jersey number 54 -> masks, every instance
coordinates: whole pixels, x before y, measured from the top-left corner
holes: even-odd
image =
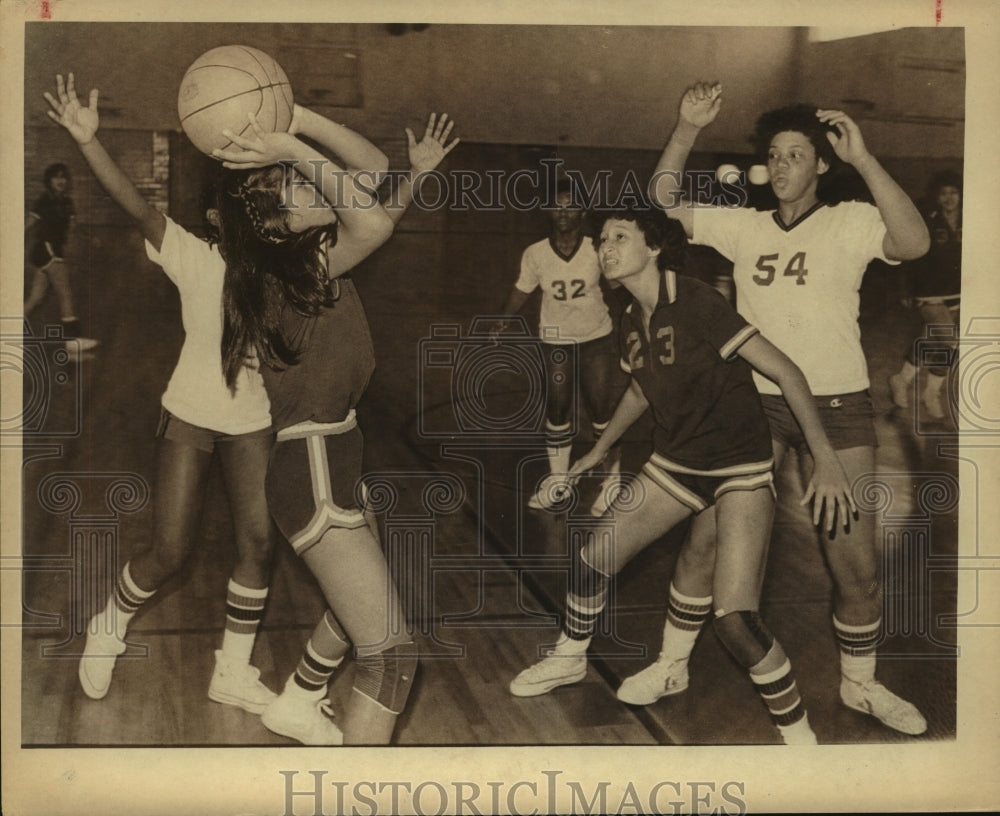
[[[780,260],[780,255],[776,253],[760,256],[756,264],[756,268],[765,274],[761,275],[754,274],[753,279],[756,284],[767,287],[773,283]],[[808,272],[806,265],[806,253],[801,251],[796,253],[786,262],[782,277],[796,277],[796,285],[805,285]]]

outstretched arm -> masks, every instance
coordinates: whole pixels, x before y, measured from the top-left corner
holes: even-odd
[[[294,135],[300,134],[314,141],[337,156],[348,172],[354,174],[359,184],[370,190],[378,189],[389,163],[385,154],[367,139],[344,125],[338,124],[311,110],[295,104],[293,108],[293,117],[288,132]]]
[[[453,128],[455,121],[449,121],[447,114],[441,114],[439,119],[435,113],[430,113],[422,140],[418,143],[411,128],[405,128],[408,142],[409,171],[403,178],[389,201],[385,204],[385,208],[394,224],[398,223],[412,202],[414,196],[426,178],[426,174],[434,170],[448,153],[460,142],[456,137],[450,144],[446,144]]]
[[[590,451],[574,463],[570,471],[571,480],[577,478],[600,464],[607,455],[610,449],[621,437],[642,415],[648,407],[649,403],[637,381],[632,378],[628,387],[622,396],[605,430]]]
[[[657,165],[649,185],[649,193],[653,203],[667,212],[669,216],[680,221],[688,237],[693,235],[693,213],[689,206],[681,201],[682,178],[689,154],[700,131],[717,117],[722,101],[722,86],[717,83],[698,83],[685,91],[680,104],[677,125],[672,133]]]
[[[815,462],[815,467],[808,484],[801,505],[813,500],[813,523],[818,524],[824,515],[827,531],[832,530],[836,522],[838,504],[842,524],[847,527],[849,513],[857,513],[847,476],[825,433],[808,384],[800,369],[779,349],[758,334],[746,341],[737,352],[762,374],[778,384],[789,407],[801,427]]]
[[[824,123],[835,127],[839,134],[827,133],[828,138],[839,158],[855,167],[870,190],[886,227],[883,250],[887,258],[894,260],[911,260],[923,256],[930,248],[930,237],[923,218],[917,208],[909,197],[867,149],[857,124],[841,110],[817,110],[817,118]]]
[[[71,72],[65,84],[61,75],[57,75],[56,98],[46,91],[44,95],[50,106],[48,116],[65,128],[76,141],[82,154],[101,185],[113,200],[135,221],[143,236],[159,251],[166,226],[166,218],[148,203],[127,176],[110,156],[95,135],[99,126],[98,103],[98,92],[95,88],[90,93],[87,108],[81,105],[76,94],[74,76]]]

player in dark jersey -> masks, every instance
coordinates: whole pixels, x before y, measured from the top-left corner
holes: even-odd
[[[751,366],[776,381],[819,454],[806,497],[815,501],[813,517],[832,529],[838,515],[845,524],[853,504],[845,475],[823,430],[804,377],[796,366],[737,314],[717,291],[699,281],[676,274],[682,265],[685,242],[682,228],[657,210],[604,213],[596,245],[603,274],[624,286],[634,297],[622,320],[620,335],[623,368],[631,374],[631,382],[600,441],[571,468],[571,479],[598,465],[612,444],[650,407],[655,423],[653,453],[636,481],[634,508],[623,494],[610,507],[615,523],[614,536],[591,536],[576,554],[562,633],[554,649],[541,661],[517,675],[509,688],[515,696],[534,696],[582,679],[586,672],[586,652],[604,604],[609,581],[638,552],[692,514],[715,507],[719,518],[719,546],[713,570],[716,632],[737,660],[747,669],[785,743],[815,743],[787,658],[757,612],[773,512],[772,459],[769,428],[751,374]]]
[[[914,262],[909,271],[909,297],[919,310],[925,326],[934,326],[936,335],[951,333],[928,349],[927,359],[948,362],[944,365],[929,365],[921,375],[924,382],[920,397],[928,416],[939,420],[946,416],[946,408],[942,398],[947,375],[953,362],[958,341],[958,325],[960,305],[962,236],[962,178],[956,171],[948,170],[935,175],[930,184],[930,198],[934,207],[927,217],[927,224],[931,239],[931,248],[924,257]],[[918,363],[914,346],[900,370],[889,378],[892,399],[897,408],[911,407]]]
[[[392,203],[383,208],[371,190],[387,163],[384,154],[362,136],[298,106],[289,133],[263,133],[255,122],[248,137],[224,132],[236,147],[214,153],[232,173],[219,212],[222,253],[228,265],[224,290],[223,369],[231,382],[251,357],[259,360],[277,437],[266,477],[267,505],[276,524],[315,576],[329,606],[280,696],[263,711],[262,721],[269,729],[307,744],[382,744],[390,742],[397,717],[407,701],[418,662],[416,647],[374,528],[363,509],[362,440],[354,413],[374,367],[372,342],[363,308],[348,272],[387,240],[412,198],[414,187],[458,142],[447,143],[453,124],[432,114],[421,143],[407,130],[411,171]],[[355,674],[342,732],[326,716],[329,679],[353,646]],[[335,151],[348,172],[294,135],[298,131]]]
[[[75,210],[72,199],[68,194],[71,181],[68,167],[62,163],[56,163],[47,167],[44,173],[45,191],[34,203],[26,217],[25,232],[33,230],[33,244],[28,256],[35,270],[30,293],[24,304],[25,318],[43,301],[50,283],[57,294],[66,347],[70,354],[88,350],[98,345],[97,339],[80,336],[80,319],[76,312],[70,278],[70,269],[65,259],[65,252],[70,230],[74,222]]]

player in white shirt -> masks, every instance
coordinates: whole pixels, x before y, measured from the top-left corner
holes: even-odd
[[[574,198],[572,185],[564,178],[557,183],[554,209],[551,213],[552,231],[548,237],[527,247],[522,254],[520,273],[502,310],[505,315],[517,314],[537,288],[541,291],[539,334],[545,356],[547,392],[545,436],[551,474],[566,473],[569,469],[573,432],[572,406],[576,381],[574,375],[579,370],[582,396],[590,417],[595,440],[602,434],[627,383],[620,369],[613,324],[600,284],[601,274],[595,251],[584,230],[584,212]],[[615,445],[604,466],[606,476],[590,512],[596,516],[602,515],[620,488],[620,449]],[[544,485],[529,499],[529,506],[538,509],[548,504]],[[497,327],[498,334],[507,326],[502,320]]]
[[[757,141],[766,155],[771,187],[778,201],[777,210],[768,212],[680,203],[682,172],[699,131],[715,119],[722,103],[721,85],[697,84],[682,95],[678,122],[659,161],[650,189],[653,200],[681,222],[693,242],[711,245],[733,262],[738,311],[801,368],[816,399],[825,428],[851,482],[874,471],[876,441],[867,371],[858,324],[859,287],[867,264],[876,257],[891,263],[921,257],[929,247],[928,232],[917,207],[868,151],[857,124],[842,112],[799,105],[770,112],[758,120]],[[849,707],[874,716],[890,727],[908,734],[924,733],[927,723],[916,707],[889,691],[875,679],[876,648],[881,638],[881,581],[873,515],[863,513],[833,535],[821,537],[835,586],[833,624],[841,655],[841,700]],[[711,604],[711,583],[690,566],[700,560],[682,555],[670,588],[670,607],[660,659],[652,667],[625,681],[634,702],[650,702],[676,689],[675,675],[687,675],[687,660],[697,632],[682,631],[672,623],[674,607]],[[770,424],[776,469],[793,447],[809,461],[809,452],[799,428],[771,381],[756,377]],[[860,202],[824,203],[817,192],[820,180],[837,158],[852,165],[867,185],[876,206]],[[714,548],[714,521],[707,512],[697,519],[684,549]]]
[[[58,76],[56,96],[47,93],[50,117],[70,133],[101,185],[133,220],[146,241],[146,252],[179,289],[185,338],[180,357],[163,396],[161,418],[157,433],[152,537],[124,564],[107,605],[91,619],[78,674],[84,693],[96,700],[108,694],[117,657],[126,651],[126,628],[142,607],[184,564],[198,543],[197,529],[213,456],[218,453],[231,510],[238,557],[228,585],[226,627],[208,692],[210,699],[259,714],[277,696],[259,680],[259,670],[249,663],[268,593],[275,536],[264,494],[264,478],[273,440],[269,401],[257,368],[245,365],[232,391],[227,386],[221,364],[222,298],[225,264],[217,248],[191,234],[152,207],[106,151],[98,138],[97,90],[92,91],[86,108],[78,102],[72,73],[66,82]]]

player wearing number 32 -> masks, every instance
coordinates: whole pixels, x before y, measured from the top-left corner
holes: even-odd
[[[698,84],[687,90],[681,99],[678,122],[663,152],[649,190],[655,202],[679,220],[694,243],[710,245],[733,262],[739,312],[799,366],[815,396],[824,427],[851,482],[874,470],[875,436],[867,366],[859,335],[859,288],[867,265],[875,258],[892,263],[921,257],[929,248],[929,235],[916,206],[868,151],[857,124],[843,112],[799,105],[765,113],[757,123],[757,147],[766,157],[772,189],[779,203],[775,211],[688,205],[679,200],[681,174],[699,131],[717,118],[722,102],[721,85]],[[835,585],[833,624],[841,655],[841,699],[847,706],[870,714],[901,733],[920,734],[927,726],[917,708],[895,695],[875,680],[876,647],[881,637],[881,583],[873,517],[866,513],[822,540]],[[809,456],[808,446],[776,383],[754,373],[770,424],[776,469],[790,447]],[[867,185],[875,205],[856,201],[827,204],[818,193],[821,179],[838,159],[852,165]],[[641,682],[653,688],[653,700],[671,685],[670,674],[684,671],[693,638],[678,639],[668,616],[661,659]],[[711,601],[708,578],[685,567],[707,559],[681,557],[671,588],[671,606],[675,598]],[[696,519],[687,547],[711,549],[715,535],[712,515],[707,513]]]
[[[578,370],[582,395],[591,419],[593,436],[600,438],[627,383],[620,369],[613,333],[613,322],[600,285],[601,273],[593,246],[585,239],[584,212],[570,179],[562,179],[556,184],[555,207],[550,209],[551,229],[550,236],[527,247],[522,254],[520,272],[502,312],[506,315],[518,313],[534,290],[541,290],[540,337],[545,356],[547,394],[545,434],[551,474],[565,474],[569,469],[573,436],[574,370]],[[620,448],[616,445],[603,464],[606,475],[591,511],[594,516],[602,515],[620,488]],[[529,501],[529,508],[538,509],[549,505],[545,482]],[[507,325],[502,320],[497,327],[499,334]]]

